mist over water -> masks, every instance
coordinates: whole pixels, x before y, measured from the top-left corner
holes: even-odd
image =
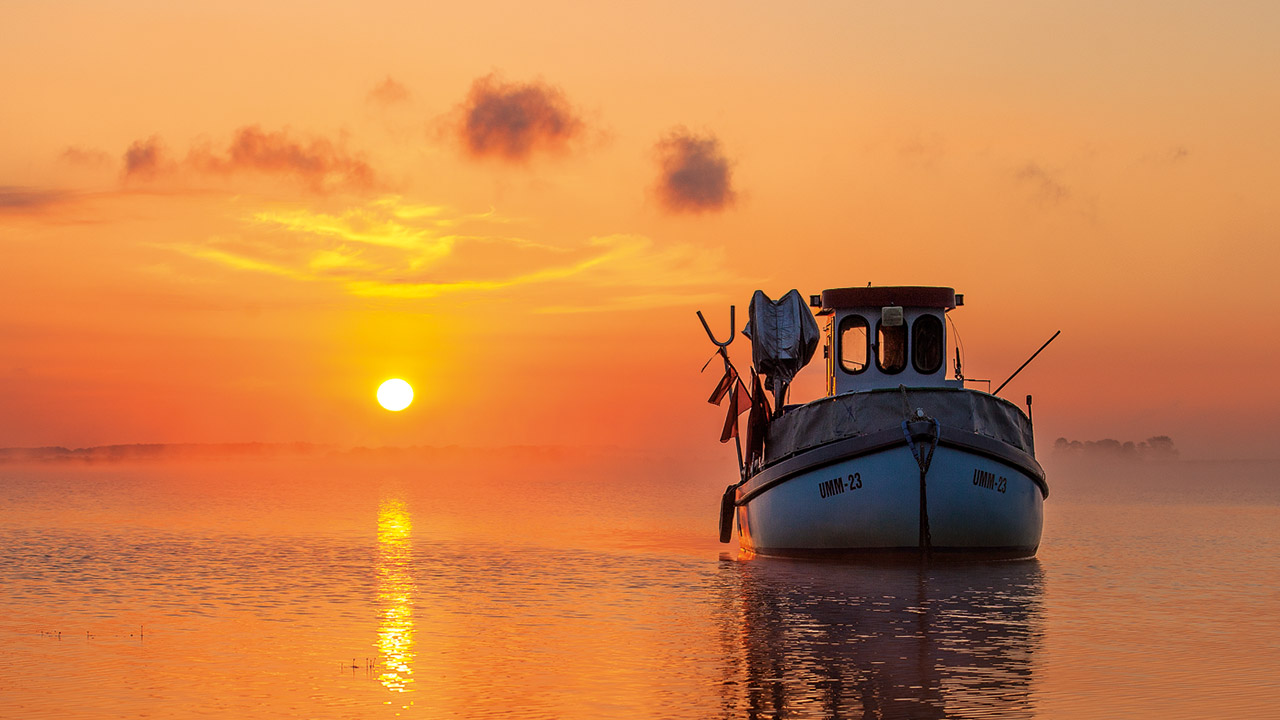
[[[1280,704],[1276,579],[1280,572],[1280,463],[1185,462],[1104,463],[1046,459],[1051,488],[1041,549],[1036,561],[956,565],[863,565],[745,559],[715,541],[716,509],[732,467],[616,453],[458,452],[443,454],[379,454],[91,464],[0,464],[0,579],[6,603],[0,618],[0,716],[25,718],[240,717],[808,718],[813,717],[1163,717],[1260,716]]]

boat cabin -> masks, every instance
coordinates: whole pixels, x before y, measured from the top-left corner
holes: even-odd
[[[892,287],[832,288],[810,298],[810,306],[821,308],[816,314],[827,319],[824,353],[827,361],[827,395],[903,385],[910,387],[963,387],[963,379],[947,379],[946,347],[946,313],[963,303],[963,295],[957,295],[952,288],[904,286]]]

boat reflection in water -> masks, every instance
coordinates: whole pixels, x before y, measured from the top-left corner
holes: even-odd
[[[825,717],[920,718],[995,716],[1010,718],[1033,716],[1033,671],[1042,641],[1042,572],[1038,561],[952,565],[844,565],[758,558],[726,563],[723,634],[726,658],[738,665],[739,684],[726,683],[725,705],[753,718]]]
[[[376,568],[378,603],[382,616],[379,624],[377,644],[381,657],[378,675],[380,682],[392,692],[403,692],[411,688],[415,653],[413,598],[415,588],[411,571],[411,545],[412,521],[404,503],[399,500],[384,500],[379,507],[377,536],[378,558]]]

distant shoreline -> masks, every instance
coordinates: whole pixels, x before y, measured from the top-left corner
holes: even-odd
[[[0,448],[0,465],[12,463],[85,463],[174,460],[183,459],[246,459],[284,457],[290,458],[433,457],[463,456],[481,452],[503,456],[559,457],[574,452],[573,448],[553,446],[512,445],[497,447],[463,446],[417,446],[345,447],[336,445],[304,442],[273,443],[259,442],[239,443],[134,443],[72,448],[56,446]]]
[[[153,443],[120,444],[75,448],[57,446],[0,448],[0,463],[8,462],[113,461],[155,459],[169,459],[183,457],[253,457],[287,455],[322,455],[342,451],[335,446],[310,443],[256,443],[214,443],[210,444],[188,443],[175,444]]]

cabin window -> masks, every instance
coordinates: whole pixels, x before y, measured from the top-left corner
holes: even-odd
[[[879,369],[886,374],[895,374],[902,371],[906,365],[907,326],[905,324],[896,326],[886,326],[881,323],[877,323],[877,334],[876,357]]]
[[[943,349],[943,329],[942,322],[936,315],[923,315],[916,319],[912,326],[911,350],[913,367],[917,372],[927,375],[934,374],[942,367],[944,354]]]
[[[866,319],[857,315],[851,315],[842,319],[839,326],[839,359],[841,368],[847,373],[856,374],[865,370],[868,363],[868,355],[869,325]]]

